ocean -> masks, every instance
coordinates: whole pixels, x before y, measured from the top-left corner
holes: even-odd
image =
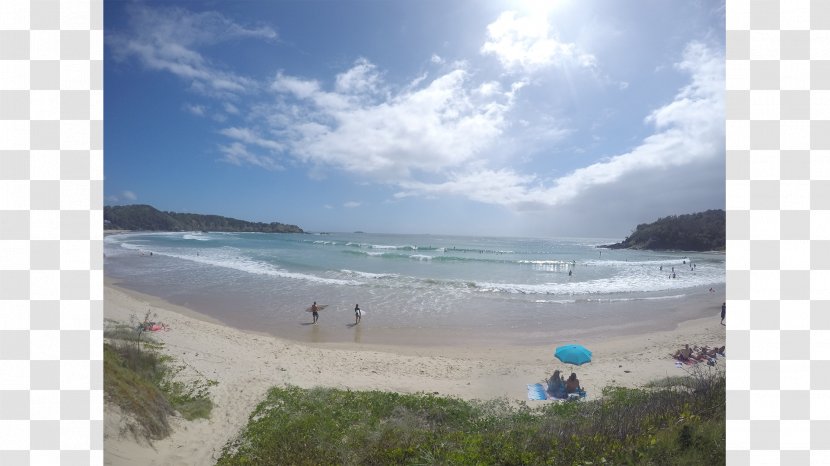
[[[116,234],[105,237],[105,274],[120,286],[156,296],[213,317],[233,326],[289,338],[318,341],[358,341],[350,331],[355,303],[365,311],[360,342],[412,341],[443,332],[443,340],[453,340],[452,335],[474,334],[483,339],[507,337],[531,340],[549,337],[553,330],[588,331],[587,327],[605,326],[622,328],[637,320],[661,320],[654,312],[671,313],[685,297],[715,288],[722,294],[725,282],[725,254],[714,252],[664,252],[604,249],[596,246],[613,243],[620,239],[572,238],[554,239],[352,233],[288,234],[181,232]],[[309,330],[310,314],[303,311],[314,302],[330,305],[321,313],[320,329]],[[318,332],[309,338],[307,331]]]

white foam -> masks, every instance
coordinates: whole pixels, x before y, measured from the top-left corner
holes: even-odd
[[[557,265],[572,264],[572,261],[549,260],[519,260],[518,263],[526,264],[549,265]]]
[[[396,278],[401,277],[397,274],[391,273],[376,273],[364,272],[346,269],[342,269],[341,272],[345,273],[359,276],[372,279],[392,278]]]
[[[119,244],[122,248],[130,250],[138,250],[142,249],[140,245],[133,244],[131,243],[123,242]]]
[[[624,302],[646,300],[664,300],[679,299],[688,296],[685,294],[678,294],[680,295],[657,296],[653,296],[625,298],[589,298],[585,301],[592,302]]]
[[[337,285],[359,286],[364,283],[354,280],[346,280],[322,277],[303,273],[289,272],[267,263],[250,259],[243,256],[234,256],[217,251],[212,254],[201,254],[195,257],[191,254],[160,251],[155,254],[219,267],[233,269],[253,274],[264,275],[308,281],[319,283]],[[233,252],[234,248],[224,247],[223,252]]]
[[[408,256],[412,259],[422,261],[429,261],[433,259],[433,257],[431,256],[419,254],[415,254],[410,256]]]
[[[483,291],[492,292],[501,292],[515,294],[581,295],[639,292],[654,292],[687,289],[725,282],[723,274],[686,274],[678,279],[670,279],[661,274],[642,274],[628,274],[599,279],[583,281],[570,281],[558,283],[525,284],[486,282],[477,282],[476,286]]]
[[[686,264],[682,264],[684,259],[680,258],[667,258],[665,259],[645,260],[637,261],[615,260],[588,260],[584,262],[584,265],[597,266],[621,266],[625,267],[638,266],[654,266],[659,268],[661,264],[664,268],[674,266],[689,267],[689,260],[685,258]]]
[[[210,238],[204,235],[198,234],[186,234],[182,236],[183,239],[188,240],[209,241],[210,241]]]

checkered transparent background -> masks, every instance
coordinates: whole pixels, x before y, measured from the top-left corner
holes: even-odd
[[[830,136],[830,0],[726,0],[726,162],[728,351],[727,404],[727,464],[830,464]],[[103,0],[0,0],[0,464],[103,464],[102,374]]]
[[[103,272],[102,210],[103,176],[103,0],[1,0],[0,5],[0,465],[45,464],[82,465],[103,464],[103,377],[102,354]]]
[[[830,464],[830,0],[728,0],[726,22],[726,160],[728,356],[727,371],[727,464]]]

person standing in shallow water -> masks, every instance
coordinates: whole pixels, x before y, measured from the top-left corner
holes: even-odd
[[[722,305],[721,310],[721,324],[724,325],[725,315],[726,310],[725,301]]]
[[[356,304],[355,307],[354,311],[355,313],[355,325],[356,325],[360,322],[361,318],[361,311],[358,304]]]
[[[316,301],[314,301],[311,307],[313,318],[313,324],[316,324],[318,320],[319,315],[318,312],[318,307],[316,303]]]

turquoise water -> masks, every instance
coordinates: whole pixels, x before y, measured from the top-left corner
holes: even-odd
[[[671,300],[715,286],[722,290],[725,279],[725,256],[721,253],[661,252],[599,249],[598,245],[613,243],[620,239],[540,239],[346,233],[317,234],[183,233],[133,233],[108,236],[105,240],[105,273],[125,286],[192,307],[240,326],[279,333],[275,329],[308,317],[301,312],[314,301],[331,305],[329,309],[348,321],[348,311],[358,302],[367,313],[366,325],[396,328],[440,326],[534,326],[540,313],[583,318],[602,315],[603,306],[574,309],[580,303],[607,303],[637,300]],[[669,278],[673,268],[677,278]]]

